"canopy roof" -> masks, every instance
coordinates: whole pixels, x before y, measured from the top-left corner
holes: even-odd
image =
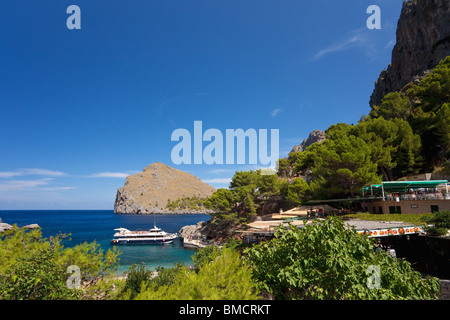
[[[381,184],[376,184],[362,188],[369,191],[374,190],[372,191],[384,189],[384,191],[406,191],[407,189],[418,188],[435,188],[439,185],[443,184],[447,184],[449,182],[446,180],[429,180],[425,181],[386,181]]]

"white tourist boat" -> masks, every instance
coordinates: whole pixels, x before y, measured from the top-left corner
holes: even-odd
[[[168,233],[155,226],[153,228],[147,231],[131,231],[125,228],[118,228],[113,230],[118,231],[114,234],[114,238],[110,243],[114,245],[129,244],[170,244],[178,237],[178,233]]]

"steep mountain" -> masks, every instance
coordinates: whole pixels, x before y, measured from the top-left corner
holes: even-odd
[[[291,151],[292,152],[303,152],[306,148],[314,143],[319,143],[323,142],[326,138],[324,132],[320,130],[315,130],[310,133],[308,139],[304,139],[300,145],[296,145]]]
[[[128,176],[123,187],[118,189],[115,202],[114,209],[115,213],[143,214],[152,213],[195,213],[181,210],[175,210],[167,208],[168,203],[183,198],[205,198],[211,196],[215,189],[209,185],[203,182],[197,177],[193,175],[168,166],[159,162],[148,165],[141,173]]]
[[[450,54],[450,2],[447,0],[411,0],[409,1],[404,1],[400,17],[398,23],[396,37],[396,44],[393,50],[391,63],[386,70],[381,72],[370,100],[370,106],[380,105],[382,98],[387,94],[401,89],[410,82],[416,83],[428,73],[432,69],[437,66],[440,61]]]

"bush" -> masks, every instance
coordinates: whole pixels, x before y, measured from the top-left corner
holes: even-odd
[[[72,248],[64,248],[61,241],[68,236],[61,234],[48,239],[42,238],[41,230],[33,230],[27,231],[16,227],[0,234],[0,299],[16,299],[39,300],[56,299],[60,300],[73,299],[91,299],[111,297],[114,292],[114,281],[101,281],[111,275],[115,269],[119,253],[116,249],[109,250],[105,255],[96,242],[80,244]],[[68,266],[76,265],[80,269],[79,277],[80,289],[69,289],[67,284],[73,274],[68,273]]]
[[[19,258],[6,273],[0,281],[0,296],[6,300],[68,300],[80,298],[80,291],[69,289],[66,285],[65,279],[67,278],[67,273],[63,266],[53,263],[55,252],[55,248],[46,248],[33,253],[29,257]]]
[[[439,211],[441,212],[437,212],[433,213],[432,217],[430,217],[423,220],[427,223],[432,225],[424,227],[424,229],[428,235],[435,236],[440,236],[445,235],[448,233],[448,229],[450,229],[450,211]]]
[[[257,299],[258,295],[254,281],[252,279],[252,275],[248,265],[245,261],[241,260],[239,252],[227,248],[222,250],[221,254],[213,261],[202,264],[198,271],[189,270],[185,267],[181,268],[172,284],[157,287],[153,285],[141,292],[136,298],[139,300],[161,300],[165,299],[170,300],[253,300]]]
[[[194,268],[198,271],[200,267],[206,263],[213,261],[220,255],[221,250],[218,246],[211,245],[204,248],[199,248],[196,253],[192,256],[192,259],[194,264]]]
[[[439,280],[435,278],[422,279],[421,274],[413,270],[409,262],[399,259],[397,260],[384,251],[376,252],[373,239],[358,234],[353,230],[347,229],[340,218],[335,217],[324,221],[318,221],[301,229],[293,226],[288,230],[282,227],[276,232],[274,239],[269,242],[263,243],[246,250],[247,256],[253,268],[253,274],[260,288],[271,294],[277,299],[314,299],[325,300],[360,299],[364,300],[379,299],[436,299],[439,292]],[[373,277],[372,270],[376,267],[380,272],[378,276],[379,286],[371,289],[367,282]]]
[[[141,291],[142,285],[146,285],[153,275],[152,271],[146,269],[144,264],[142,262],[137,268],[136,264],[131,265],[128,271],[127,276],[124,287],[122,289],[120,296],[127,299],[132,299],[138,295]]]
[[[153,277],[147,284],[147,287],[152,287],[156,289],[162,286],[170,286],[174,284],[178,276],[185,268],[184,264],[180,262],[176,263],[175,263],[174,267],[170,268],[160,267],[156,267],[157,276]]]

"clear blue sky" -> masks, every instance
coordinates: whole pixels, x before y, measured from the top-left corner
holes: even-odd
[[[338,122],[355,123],[369,111],[368,101],[379,74],[390,62],[402,0],[321,0],[311,1],[289,0],[37,0],[10,0],[0,2],[0,209],[112,209],[117,188],[123,186],[126,175],[140,171],[149,164],[158,161],[193,174],[217,188],[225,186],[235,170],[252,169],[256,166],[210,165],[173,165],[170,152],[176,143],[171,141],[171,133],[179,127],[193,132],[193,121],[201,120],[204,128],[231,129],[280,129],[280,153],[283,157],[315,129],[323,130]],[[381,6],[382,30],[368,30],[366,8],[371,5]],[[81,8],[81,30],[68,30],[66,8],[73,3]]]

